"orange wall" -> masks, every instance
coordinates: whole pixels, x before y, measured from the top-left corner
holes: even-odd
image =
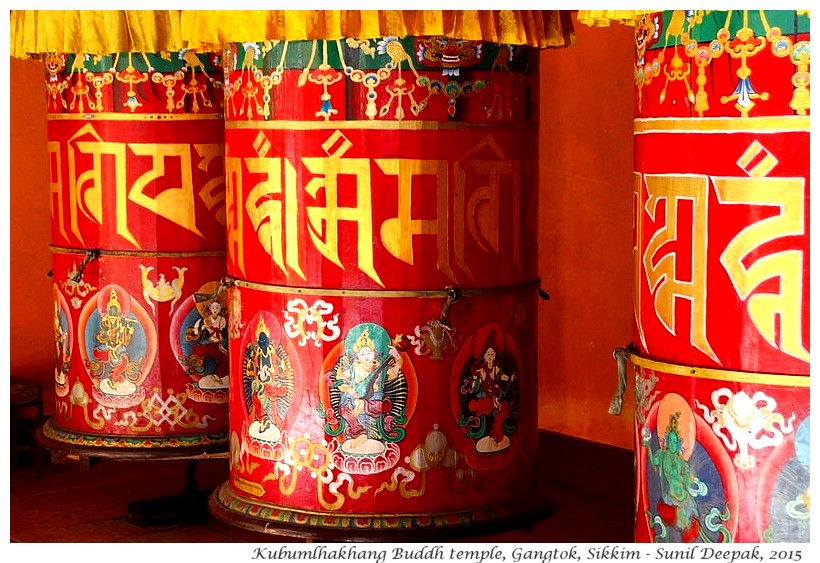
[[[609,402],[617,386],[617,369],[612,349],[629,344],[632,332],[632,263],[633,75],[634,41],[631,27],[592,28],[575,24],[576,45],[568,49],[542,51],[540,70],[541,98],[540,155],[541,177],[539,239],[539,265],[543,288],[551,295],[551,300],[541,304],[539,314],[539,427],[626,448],[632,448],[632,385],[627,390],[624,412],[619,416],[608,415]]]
[[[616,368],[611,351],[630,342],[632,318],[631,299],[632,104],[632,29],[621,26],[593,30],[576,24],[577,44],[572,48],[541,52],[541,140],[540,269],[543,288],[552,296],[550,301],[541,303],[539,313],[539,427],[627,448],[632,448],[631,400],[619,418],[606,413],[616,382]],[[51,281],[46,277],[51,265],[44,85],[40,62],[10,60],[11,89],[11,210],[11,373],[43,381],[47,390],[52,380],[54,355],[51,331]]]
[[[46,99],[42,64],[38,61],[22,61],[11,59],[10,64],[10,207],[10,371],[11,375],[50,383],[53,379],[55,352],[51,327],[53,316],[51,289],[52,284],[48,276],[51,266],[49,188],[46,142]]]

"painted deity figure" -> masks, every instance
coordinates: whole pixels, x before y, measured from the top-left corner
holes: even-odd
[[[343,434],[342,450],[348,454],[367,455],[378,455],[386,450],[385,442],[397,442],[405,433],[395,425],[403,422],[407,393],[407,382],[402,370],[403,358],[397,349],[392,345],[389,337],[382,327],[371,323],[366,323],[353,328],[346,338],[344,352],[326,377],[330,382],[330,392],[336,413],[341,420],[333,435]]]
[[[223,310],[222,302],[214,300],[208,305],[207,314],[195,323],[195,327],[203,336],[209,342],[218,344],[222,353],[227,353],[226,343],[227,337],[225,333],[227,326],[227,320]]]
[[[473,354],[463,370],[459,392],[462,411],[459,420],[460,425],[467,429],[467,436],[476,440],[475,447],[479,453],[491,453],[503,450],[510,446],[510,435],[515,429],[515,420],[517,412],[517,368],[513,357],[506,351],[506,336],[499,325],[492,323],[479,330],[473,338]]]
[[[680,529],[683,543],[697,542],[701,534],[697,503],[689,487],[697,486],[698,481],[684,455],[684,443],[678,428],[678,423],[681,413],[677,412],[671,415],[661,447],[649,456],[650,463],[657,468],[660,474],[661,495],[657,505],[658,515],[666,526],[673,526]]]
[[[768,525],[761,535],[767,543],[783,542],[800,543],[809,543],[811,538],[811,504],[810,483],[811,479],[810,462],[811,455],[810,446],[810,417],[806,417],[798,426],[792,444],[786,443],[777,448],[768,462],[779,467],[771,481],[771,492],[761,495],[761,502],[769,506]]]
[[[100,378],[99,388],[105,395],[120,396],[128,396],[134,394],[137,389],[136,381],[140,379],[139,361],[132,362],[129,358],[128,346],[135,331],[137,320],[123,315],[117,293],[112,288],[105,312],[101,317],[96,338],[98,344],[93,349],[93,360],[91,364],[92,374]]]
[[[185,360],[186,368],[189,373],[200,376],[198,383],[199,387],[205,389],[219,389],[228,387],[228,378],[227,353],[228,341],[227,320],[222,302],[215,298],[205,304],[197,304],[201,316],[186,332],[185,337],[187,341],[193,344],[192,352]]]
[[[55,381],[58,390],[67,386],[67,376],[70,366],[70,346],[68,341],[69,337],[67,330],[64,327],[61,318],[61,310],[59,301],[54,300],[54,312],[53,325],[56,350]]]
[[[260,319],[257,330],[256,341],[251,343],[245,351],[243,366],[243,384],[250,422],[248,432],[254,438],[270,442],[278,442],[281,438],[281,431],[293,394],[293,370],[287,354],[281,344],[272,341],[263,319]]]

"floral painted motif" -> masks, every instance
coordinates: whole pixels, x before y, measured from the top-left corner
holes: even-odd
[[[787,421],[782,414],[776,412],[777,404],[774,399],[759,391],[750,396],[744,391],[733,393],[729,388],[721,388],[712,393],[713,408],[711,410],[696,400],[696,404],[701,410],[707,422],[711,424],[714,431],[723,441],[729,451],[737,452],[734,458],[735,465],[742,469],[751,469],[757,463],[749,450],[775,446],[783,442],[784,435],[793,431],[794,412]]]

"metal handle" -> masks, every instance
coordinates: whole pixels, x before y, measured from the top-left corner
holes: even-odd
[[[462,294],[461,290],[454,286],[448,286],[445,291],[447,296],[440,315],[439,321],[448,327],[451,327],[448,317],[448,312],[451,305],[461,298]]]
[[[610,403],[608,413],[612,415],[620,415],[623,407],[623,397],[626,389],[627,383],[626,373],[627,369],[627,362],[629,358],[631,345],[625,348],[619,347],[614,350],[613,355],[618,364],[618,388]]]
[[[77,271],[73,273],[68,276],[71,281],[78,282],[82,280],[83,271],[88,263],[93,260],[99,258],[100,254],[100,250],[96,249],[88,249],[83,260],[80,265]]]
[[[226,276],[221,279],[220,284],[212,293],[194,293],[195,302],[199,303],[216,299],[228,288],[235,284],[235,280],[229,278]]]

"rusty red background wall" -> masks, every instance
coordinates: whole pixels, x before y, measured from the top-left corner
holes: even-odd
[[[631,219],[634,98],[631,67],[634,50],[633,28],[620,25],[595,29],[575,23],[577,45],[567,49],[541,52],[541,76],[539,272],[543,287],[553,298],[539,307],[539,419],[541,428],[631,449],[632,389],[630,384],[622,414],[616,417],[606,413],[616,385],[616,370],[611,351],[631,341],[632,298]]]
[[[51,292],[52,281],[47,277],[51,268],[50,235],[50,218],[46,137],[46,99],[43,81],[43,67],[41,62],[10,59],[10,176],[9,203],[10,229],[10,294],[8,331],[11,375],[41,381],[50,392],[55,357],[51,323],[53,303]],[[53,409],[53,405],[47,401],[47,407]]]

